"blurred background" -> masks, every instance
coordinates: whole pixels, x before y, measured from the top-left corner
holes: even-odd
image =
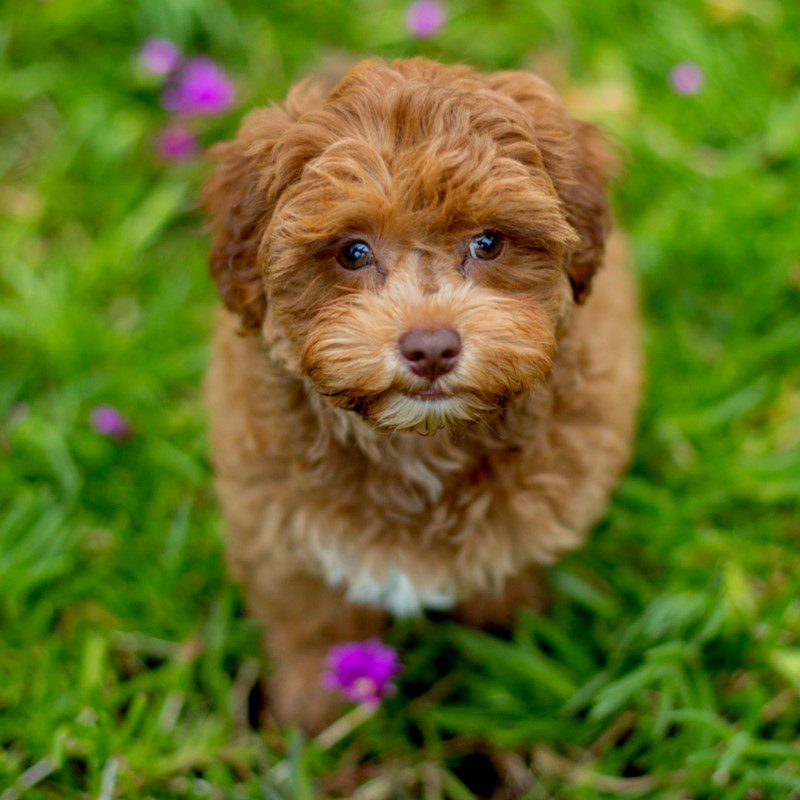
[[[0,12],[0,798],[454,798],[785,798],[800,795],[800,556],[798,549],[800,478],[800,6],[793,0],[476,0],[415,3],[354,0],[5,0]],[[195,205],[204,168],[200,150],[233,133],[244,111],[275,99],[322,60],[348,55],[425,56],[482,67],[533,69],[556,85],[575,114],[602,123],[626,152],[626,168],[613,189],[617,218],[630,237],[642,288],[649,378],[635,462],[590,543],[549,571],[554,605],[547,615],[524,614],[508,639],[422,621],[397,626],[390,636],[405,665],[398,692],[371,718],[313,742],[274,725],[252,726],[258,701],[259,637],[224,569],[219,513],[212,493],[199,388],[216,300],[206,266],[207,243]]]

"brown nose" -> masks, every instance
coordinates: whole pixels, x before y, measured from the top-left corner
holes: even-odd
[[[401,354],[410,368],[415,374],[433,381],[441,375],[448,373],[454,368],[461,350],[461,341],[457,332],[451,328],[442,328],[434,330],[414,329],[407,332],[400,338],[399,347]]]

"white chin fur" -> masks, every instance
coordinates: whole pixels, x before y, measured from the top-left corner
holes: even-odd
[[[432,434],[449,424],[466,421],[471,418],[464,400],[456,396],[435,400],[423,400],[398,393],[393,395],[385,401],[375,415],[374,422],[383,428],[416,432],[422,434]]]

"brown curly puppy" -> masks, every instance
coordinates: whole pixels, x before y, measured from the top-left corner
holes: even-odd
[[[570,119],[550,85],[527,73],[485,74],[414,58],[390,64],[371,59],[355,66],[329,91],[310,82],[295,86],[284,103],[248,115],[236,139],[213,148],[217,164],[203,195],[214,233],[210,267],[228,311],[220,321],[207,385],[218,488],[230,529],[229,556],[253,614],[264,622],[273,671],[270,702],[280,718],[315,730],[337,714],[337,700],[319,685],[323,657],[333,643],[380,634],[388,615],[444,608],[471,624],[502,624],[520,603],[536,604],[541,592],[534,567],[579,544],[600,513],[630,451],[640,378],[636,300],[621,241],[611,238],[602,272],[609,217],[605,187],[610,163],[595,127]]]

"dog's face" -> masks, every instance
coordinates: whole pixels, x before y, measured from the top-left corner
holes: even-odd
[[[257,112],[247,120],[236,142],[221,146],[221,164],[207,187],[206,199],[216,230],[212,269],[227,304],[241,314],[246,327],[260,327],[285,355],[285,367],[302,375],[333,405],[354,411],[379,428],[425,432],[482,418],[519,393],[532,391],[549,374],[561,329],[574,302],[584,298],[601,253],[607,218],[602,161],[589,128],[570,121],[547,85],[532,76],[512,73],[482,76],[470,70],[416,60],[388,65],[368,61],[351,70],[326,99],[303,87],[281,108]]]

